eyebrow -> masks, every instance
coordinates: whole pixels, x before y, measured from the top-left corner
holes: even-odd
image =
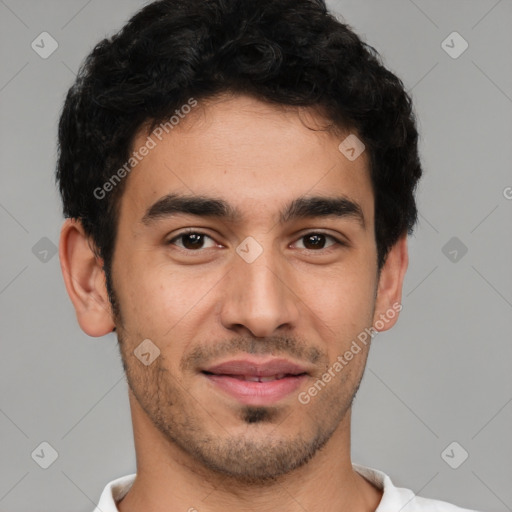
[[[242,221],[245,217],[240,210],[222,199],[201,195],[190,195],[170,194],[161,198],[148,208],[141,220],[143,224],[148,226],[156,221],[179,214],[193,215],[203,217],[220,219],[234,223]],[[293,200],[279,213],[279,223],[283,224],[295,220],[310,218],[324,218],[329,217],[354,219],[365,229],[365,219],[362,209],[358,203],[344,196],[329,197],[325,196],[311,196],[309,197],[300,197]]]

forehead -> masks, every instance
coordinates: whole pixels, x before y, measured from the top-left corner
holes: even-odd
[[[125,189],[121,199],[121,220],[140,223],[149,207],[168,194],[196,195],[221,198],[232,206],[245,220],[256,222],[281,213],[284,205],[303,196],[342,196],[360,205],[369,224],[373,224],[373,195],[368,166],[368,155],[364,152],[352,162],[337,147],[349,135],[349,131],[340,134],[320,129],[328,124],[316,111],[268,104],[247,96],[238,95],[199,103],[192,109],[185,109],[169,124],[150,133],[142,129],[134,139],[132,150],[137,151],[145,146],[150,148],[129,173]]]

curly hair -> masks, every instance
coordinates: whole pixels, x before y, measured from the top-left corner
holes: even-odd
[[[134,138],[142,127],[154,128],[192,97],[205,100],[224,92],[248,94],[267,103],[321,108],[333,126],[354,129],[368,150],[371,181],[375,200],[375,232],[378,271],[383,266],[390,249],[406,231],[411,234],[418,217],[414,192],[422,172],[417,147],[418,136],[411,100],[399,78],[385,68],[377,51],[358,37],[349,26],[336,19],[327,9],[324,0],[159,0],[144,7],[116,34],[99,42],[82,64],[75,82],[68,92],[59,121],[57,179],[62,198],[64,216],[80,220],[103,263],[109,289],[111,265],[116,238],[119,203],[126,179],[103,199],[92,192],[103,185],[128,159]]]

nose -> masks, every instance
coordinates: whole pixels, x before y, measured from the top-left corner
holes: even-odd
[[[285,329],[289,330],[296,327],[299,317],[299,311],[298,307],[299,299],[293,292],[293,280],[290,270],[286,268],[286,262],[277,262],[270,249],[266,249],[255,261],[249,263],[235,253],[230,272],[225,276],[220,314],[221,322],[225,328],[236,331],[242,335],[247,335],[247,330],[252,337],[265,337],[278,334],[276,331]]]

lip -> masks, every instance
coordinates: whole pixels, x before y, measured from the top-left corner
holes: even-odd
[[[245,405],[258,405],[262,406],[278,402],[298,389],[308,377],[306,374],[295,376],[289,376],[279,379],[267,382],[263,382],[245,381],[238,378],[225,375],[204,374],[207,379],[217,388]]]
[[[298,374],[308,373],[308,368],[301,365],[285,359],[274,358],[272,359],[263,361],[255,359],[251,359],[229,360],[211,367],[202,369],[202,371],[219,375],[230,375],[249,376],[268,377],[279,374],[300,375]]]
[[[264,405],[278,402],[298,389],[309,376],[308,368],[296,363],[283,359],[273,359],[264,361],[245,359],[243,360],[230,360],[203,370],[203,374],[215,388],[234,398],[241,403],[248,405]],[[255,378],[259,377],[268,378],[274,376],[281,377],[275,380],[260,382],[256,381],[242,380],[242,377]]]

